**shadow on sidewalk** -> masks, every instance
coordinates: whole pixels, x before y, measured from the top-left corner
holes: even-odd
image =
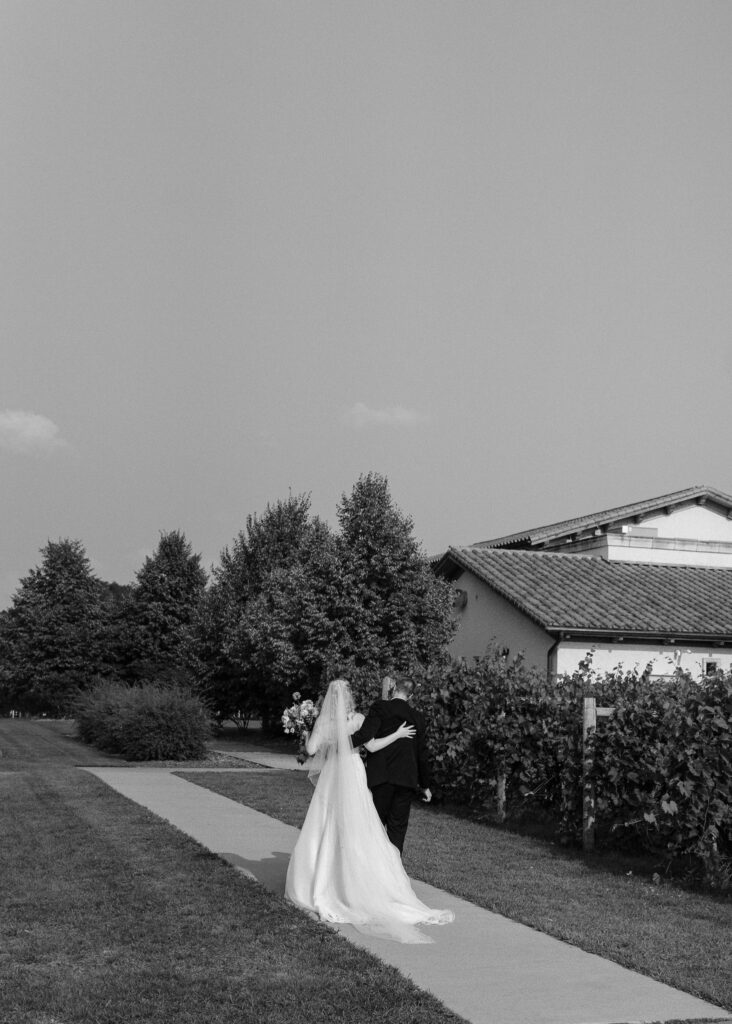
[[[219,852],[219,856],[237,869],[279,895],[284,895],[287,870],[290,858],[290,852],[274,851],[270,856],[259,860],[247,859],[236,853],[230,852]]]

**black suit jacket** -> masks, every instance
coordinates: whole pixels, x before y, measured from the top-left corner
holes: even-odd
[[[413,725],[417,731],[413,739],[403,738],[395,741],[379,751],[367,754],[366,769],[368,786],[372,788],[386,782],[414,789],[428,788],[430,784],[430,774],[425,741],[425,717],[400,697],[390,700],[379,700],[372,705],[362,726],[351,736],[354,747],[360,746],[373,738],[380,738],[390,735],[405,721]]]

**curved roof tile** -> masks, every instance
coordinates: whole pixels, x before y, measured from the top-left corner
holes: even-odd
[[[472,546],[449,549],[443,560],[452,560],[455,565],[472,572],[541,626],[551,631],[580,630],[624,633],[683,634],[699,636],[732,636],[732,569],[611,561],[583,555],[496,549]]]

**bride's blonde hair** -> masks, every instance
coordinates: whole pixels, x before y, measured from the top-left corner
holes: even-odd
[[[311,735],[310,742],[316,751],[312,758],[308,768],[308,775],[312,783],[316,781],[323,768],[326,760],[332,753],[348,753],[352,748],[347,726],[348,720],[355,710],[355,705],[349,681],[343,678],[331,680],[326,691],[319,714],[315,721]]]

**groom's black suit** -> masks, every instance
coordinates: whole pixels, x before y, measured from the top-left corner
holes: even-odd
[[[392,734],[404,722],[414,725],[416,733],[413,739],[403,738],[374,753],[368,753],[366,763],[367,782],[380,818],[386,827],[389,840],[402,852],[407,829],[412,798],[416,790],[429,788],[430,774],[425,742],[425,717],[400,697],[389,700],[379,700],[372,705],[362,726],[352,737],[354,748],[374,738],[381,738]]]

